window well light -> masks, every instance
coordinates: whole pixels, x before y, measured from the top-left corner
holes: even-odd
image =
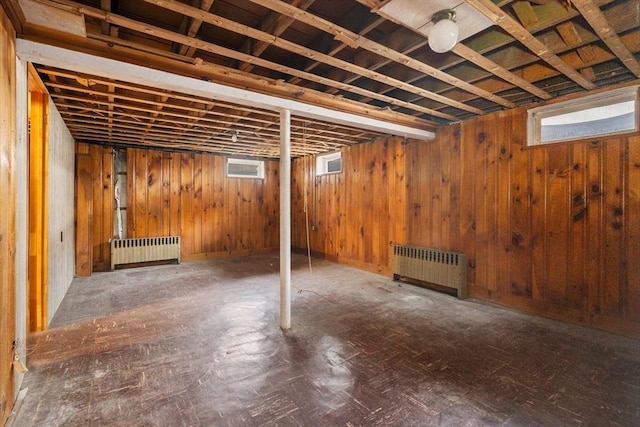
[[[457,24],[455,23],[456,17],[455,10],[447,9],[436,12],[432,17],[431,20],[434,24],[428,36],[428,42],[431,49],[437,53],[445,53],[452,49],[458,41],[459,30]]]

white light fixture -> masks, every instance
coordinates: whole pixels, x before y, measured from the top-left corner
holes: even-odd
[[[233,131],[233,133],[231,135],[231,141],[234,143],[236,143],[238,139],[238,133],[237,131]]]
[[[456,17],[455,11],[450,9],[447,9],[436,12],[431,19],[434,25],[429,34],[428,41],[430,48],[437,53],[445,53],[452,49],[458,41],[459,30],[457,24],[455,23]]]

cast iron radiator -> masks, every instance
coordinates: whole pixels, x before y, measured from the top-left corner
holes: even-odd
[[[180,236],[170,236],[168,237],[134,238],[126,239],[111,239],[111,270],[114,270],[116,265],[156,261],[175,260],[180,263]]]
[[[402,245],[393,245],[393,253],[392,262],[394,281],[401,278],[412,279],[445,287],[455,289],[458,298],[463,299],[467,297],[467,285],[466,274],[467,258],[465,254],[421,247]]]

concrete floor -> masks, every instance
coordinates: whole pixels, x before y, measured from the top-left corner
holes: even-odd
[[[75,280],[49,330],[29,337],[28,372],[22,387],[28,389],[13,422],[13,427],[29,426],[333,426],[386,425],[409,426],[481,426],[640,425],[640,343],[601,332],[533,317],[471,300],[459,301],[454,297],[328,262],[315,260],[311,274],[303,256],[294,256],[292,330],[283,333],[278,327],[278,259],[275,254],[243,258],[126,269]]]

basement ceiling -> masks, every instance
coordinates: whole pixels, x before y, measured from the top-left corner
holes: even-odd
[[[542,0],[522,1],[460,0],[456,2],[420,0],[198,0],[182,1],[160,0],[0,0],[16,25],[21,38],[203,80],[424,130],[497,110],[548,100],[570,93],[588,92],[640,78],[640,2],[636,0],[601,1],[587,0]],[[269,158],[279,157],[279,112],[131,83],[118,78],[118,69],[110,79],[43,64],[34,64],[76,141],[121,146],[142,146]],[[296,116],[292,117],[292,156],[323,153],[382,137],[386,133]],[[457,10],[461,26],[461,40],[450,53],[436,54],[427,45],[431,15],[443,6]]]

